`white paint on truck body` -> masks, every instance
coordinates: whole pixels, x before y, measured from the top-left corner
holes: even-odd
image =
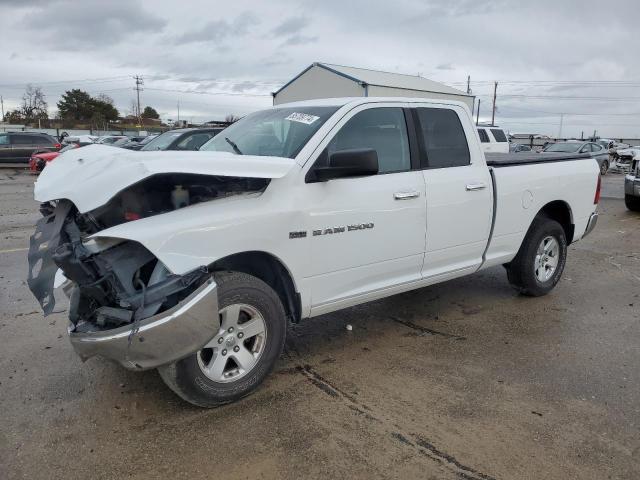
[[[599,171],[595,162],[575,161],[507,166],[493,169],[496,191],[468,107],[461,102],[390,98],[354,98],[298,102],[285,106],[335,105],[339,107],[293,159],[270,157],[253,157],[213,152],[123,152],[111,147],[86,147],[62,156],[45,169],[36,187],[36,199],[43,201],[69,197],[82,212],[103,204],[126,186],[152,174],[178,172],[270,178],[270,183],[264,191],[218,199],[112,227],[93,235],[99,238],[113,237],[140,242],[177,275],[237,253],[259,251],[273,255],[286,267],[301,298],[303,317],[314,316],[463,275],[513,260],[531,223],[539,210],[551,201],[564,201],[571,209],[575,231],[573,241],[580,239],[590,214],[596,209],[593,200]],[[357,114],[375,108],[404,108],[407,115],[413,107],[453,110],[464,130],[471,162],[464,166],[428,169],[414,168],[401,172],[306,183],[305,177],[325,148],[346,123]],[[530,195],[525,209],[522,199],[526,191]],[[290,237],[291,232],[306,232],[302,237]]]

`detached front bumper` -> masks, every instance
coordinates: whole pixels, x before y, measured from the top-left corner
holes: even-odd
[[[190,295],[172,308],[154,316],[139,321],[137,327],[132,324],[108,330],[83,333],[75,332],[73,323],[69,328],[70,341],[77,354],[84,360],[94,356],[99,356],[113,360],[130,370],[146,370],[177,361],[199,350],[215,336],[220,326],[218,310],[217,284],[211,278]]]

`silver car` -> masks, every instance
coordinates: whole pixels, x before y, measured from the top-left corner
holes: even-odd
[[[565,142],[556,142],[548,145],[541,151],[547,153],[589,153],[599,164],[601,175],[605,175],[609,168],[609,151],[598,144],[594,142],[574,141],[569,141]]]

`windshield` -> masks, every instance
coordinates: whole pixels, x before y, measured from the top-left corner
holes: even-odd
[[[551,145],[550,145],[543,150],[546,152],[574,153],[577,152],[582,145],[583,144],[577,143],[556,143]]]
[[[168,131],[156,137],[151,141],[140,149],[144,151],[157,150],[166,150],[174,140],[183,135],[184,131]]]
[[[201,151],[220,151],[238,154],[262,156],[273,156],[294,158],[311,137],[339,107],[335,106],[325,107],[308,107],[300,106],[288,108],[277,108],[256,112],[245,117],[225,129],[200,148]]]

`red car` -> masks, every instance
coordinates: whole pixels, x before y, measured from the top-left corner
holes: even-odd
[[[29,168],[32,173],[38,173],[42,171],[47,164],[56,158],[62,153],[69,150],[74,149],[79,147],[80,145],[73,143],[66,146],[59,151],[49,152],[33,153],[30,158],[29,163]]]

